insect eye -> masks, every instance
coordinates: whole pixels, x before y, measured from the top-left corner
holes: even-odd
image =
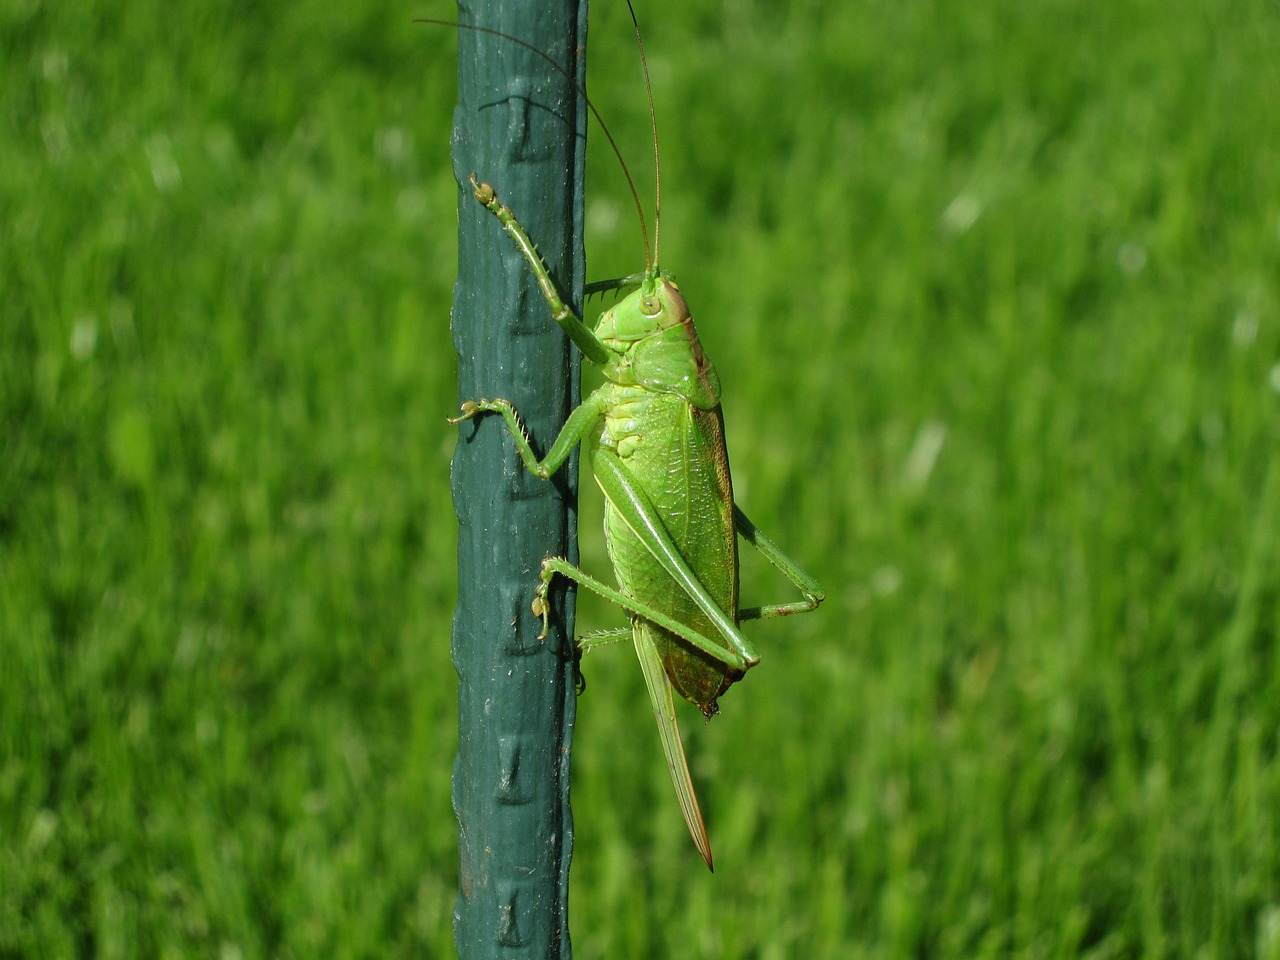
[[[654,317],[660,314],[662,310],[661,304],[656,297],[649,296],[641,297],[640,306],[642,314],[647,317]]]

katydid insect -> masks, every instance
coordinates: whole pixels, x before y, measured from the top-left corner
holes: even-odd
[[[490,185],[470,177],[473,194],[519,247],[539,284],[554,319],[589,361],[601,367],[605,383],[577,406],[543,457],[537,455],[513,405],[503,398],[465,401],[455,424],[490,412],[502,416],[522,462],[536,476],[549,479],[583,440],[589,464],[605,499],[605,535],[618,586],[612,587],[559,557],[545,557],[532,605],[545,638],[550,614],[549,591],[558,574],[621,606],[629,615],[630,627],[581,638],[582,650],[631,634],[645,680],[666,761],[686,824],[709,869],[713,866],[709,838],[697,800],[678,727],[673,690],[696,705],[708,719],[718,712],[718,699],[760,659],[740,629],[741,622],[814,610],[825,596],[822,587],[755,527],[734,502],[724,432],[719,378],[698,339],[689,309],[675,281],[658,267],[658,221],[651,255],[639,196],[623,163],[644,232],[646,265],[643,274],[589,286],[587,292],[632,291],[602,315],[592,330],[566,304],[524,228]],[[757,548],[804,596],[795,602],[745,608],[739,606],[738,536]],[[564,74],[549,56],[516,38],[505,37],[543,56]],[[655,171],[659,161],[650,87],[650,113],[654,128]],[[455,24],[464,28],[507,36],[483,27]],[[644,65],[643,45],[637,23],[636,35]]]

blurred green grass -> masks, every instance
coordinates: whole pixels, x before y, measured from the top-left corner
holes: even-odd
[[[1280,957],[1280,557],[1280,210],[1279,11],[1263,0],[1176,9],[1140,1],[682,5],[656,0],[642,8],[663,140],[663,263],[680,278],[722,377],[736,488],[748,512],[829,586],[821,613],[754,629],[765,662],[708,727],[685,721],[720,869],[706,877],[671,798],[634,661],[622,647],[591,654],[575,743],[573,935],[577,957]],[[309,2],[277,7],[26,2],[0,8],[0,281],[6,302],[0,339],[0,956],[449,956],[457,853],[448,786],[456,735],[448,645],[454,540],[447,482],[454,394],[448,321],[456,199],[448,155],[455,38],[408,21],[453,10]],[[625,8],[598,0],[592,7],[591,92],[644,180],[648,123]],[[587,248],[593,277],[634,271],[640,248],[616,168],[596,137],[592,149]],[[747,601],[783,589],[761,564],[747,563]],[[605,565],[588,484],[583,556]],[[584,603],[584,630],[617,616]]]

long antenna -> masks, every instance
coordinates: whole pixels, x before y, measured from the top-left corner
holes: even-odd
[[[417,18],[414,22],[434,24],[493,35],[514,43],[538,55],[571,83],[583,98],[602,130],[620,164],[635,204],[640,223],[645,250],[646,276],[654,272],[656,261],[656,221],[654,253],[650,253],[649,239],[646,220],[637,189],[620,150],[602,117],[583,87],[569,71],[541,49],[519,38],[495,29],[478,25],[432,18]],[[652,116],[652,93],[650,89],[650,111]],[[646,65],[645,74],[647,84],[648,74]],[[656,153],[656,129],[655,125],[655,157]],[[633,24],[636,15],[632,10]],[[643,46],[640,47],[643,62]],[[639,38],[639,29],[637,24],[636,29]]]
[[[659,142],[652,86],[640,28],[631,0],[626,0],[633,23],[640,55],[648,99],[654,151],[655,183],[655,218],[654,227],[653,270],[657,273],[659,260],[660,208],[660,169]]]

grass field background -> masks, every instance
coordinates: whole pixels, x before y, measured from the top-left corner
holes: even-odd
[[[683,830],[632,655],[621,645],[588,657],[574,750],[576,842],[570,919],[577,958],[1280,957],[1280,7],[1262,0],[1169,6],[1145,0],[695,4],[641,3],[663,140],[663,263],[680,278],[723,381],[735,487],[752,517],[828,585],[821,612],[752,629],[765,661],[708,726],[685,721],[718,861],[709,877]],[[448,657],[455,541],[448,481],[455,385],[448,326],[457,200],[447,151],[456,71],[451,33],[410,23],[454,8],[386,3],[190,4],[10,1],[0,17],[0,957],[449,957],[457,828],[449,803],[456,679]],[[641,175],[649,147],[645,102],[624,6],[595,0],[588,62],[592,94]],[[595,137],[588,195],[588,272],[611,277],[639,268],[639,242],[617,170]],[[605,569],[593,485],[585,485],[584,558]],[[771,598],[786,586],[749,561],[744,595]],[[583,604],[582,628],[616,623],[616,613]]]

